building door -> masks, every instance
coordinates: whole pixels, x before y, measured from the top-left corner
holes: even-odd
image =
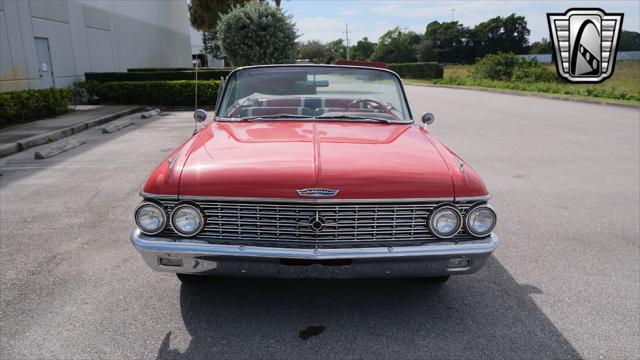
[[[38,65],[41,87],[44,88],[50,88],[55,86],[54,79],[53,69],[51,61],[50,51],[48,38],[35,37],[36,53],[37,53]]]

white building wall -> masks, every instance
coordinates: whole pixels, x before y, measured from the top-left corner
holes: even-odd
[[[123,71],[133,67],[191,67],[191,39],[186,0],[0,0],[0,91],[42,88],[41,84],[34,37],[43,37],[48,39],[55,83],[55,87],[64,87],[82,79],[85,72]]]

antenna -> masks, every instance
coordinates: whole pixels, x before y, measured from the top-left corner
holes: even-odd
[[[198,103],[197,99],[198,95],[198,73],[199,57],[196,58],[195,67],[195,95],[194,104],[195,106],[194,111],[197,111],[198,107]],[[198,131],[198,121],[194,121],[194,136]]]
[[[198,72],[199,58],[197,58],[195,64],[195,102],[195,109],[193,110],[197,110],[198,107],[197,104],[198,82]]]
[[[345,24],[345,30],[344,34],[346,35],[346,54],[347,60],[350,60],[350,42],[349,35],[350,33],[348,29],[348,24],[349,23]]]
[[[453,23],[455,16],[455,8],[452,8],[451,11],[451,20]]]

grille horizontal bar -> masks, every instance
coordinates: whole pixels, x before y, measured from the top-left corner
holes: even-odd
[[[206,217],[205,228],[194,238],[212,243],[259,246],[306,247],[347,247],[412,245],[442,241],[430,232],[428,225],[429,214],[442,203],[382,203],[378,204],[370,203],[303,204],[299,203],[238,202],[226,201],[197,200],[189,202],[199,205]],[[471,240],[475,238],[462,229],[451,241]],[[160,200],[170,215],[178,200]],[[474,203],[456,203],[463,216]],[[176,235],[169,225],[162,235]],[[314,221],[318,227],[313,226]]]

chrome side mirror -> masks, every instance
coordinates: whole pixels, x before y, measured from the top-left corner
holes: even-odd
[[[207,114],[205,110],[201,109],[197,109],[194,113],[194,120],[199,123],[200,123],[204,122],[207,118]]]
[[[194,135],[201,129],[204,127],[204,122],[207,118],[207,114],[205,110],[201,109],[197,109],[194,113],[193,117],[196,123],[195,124]]]
[[[434,121],[435,120],[435,116],[431,113],[430,112],[426,112],[422,115],[421,119],[425,127],[425,129],[427,125],[431,125]]]

